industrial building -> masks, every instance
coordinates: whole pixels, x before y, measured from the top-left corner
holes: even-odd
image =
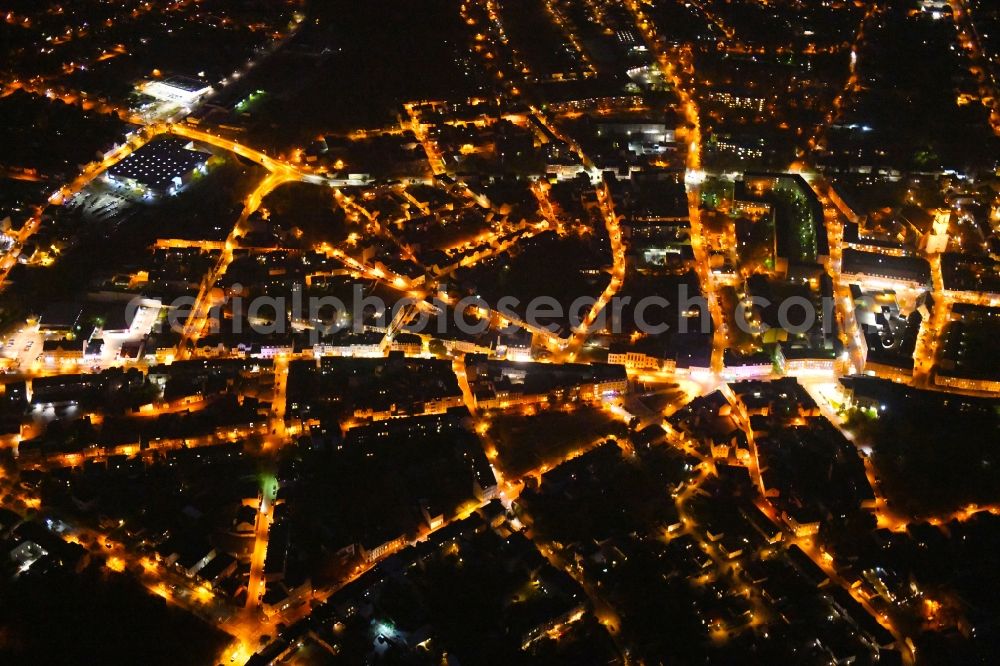
[[[110,168],[107,173],[107,181],[139,191],[147,195],[175,194],[185,185],[196,170],[204,171],[208,155],[194,149],[191,142],[176,138],[163,138],[148,144]]]

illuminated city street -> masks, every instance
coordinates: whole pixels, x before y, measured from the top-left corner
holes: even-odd
[[[130,0],[119,3],[15,3],[1,11],[0,130],[0,664],[333,664],[988,663],[998,649],[995,545],[1000,533],[1000,12],[988,0],[887,0],[867,3],[697,0],[485,0],[255,3]]]

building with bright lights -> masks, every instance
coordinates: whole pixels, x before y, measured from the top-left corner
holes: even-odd
[[[213,88],[203,81],[184,76],[174,76],[163,80],[156,80],[147,82],[139,86],[141,92],[161,102],[169,102],[188,107],[195,105],[213,92]]]
[[[170,137],[153,141],[111,167],[106,174],[106,181],[136,191],[146,196],[172,195],[178,193],[189,181],[196,172],[206,172],[208,155],[194,149],[191,142],[182,139]]]
[[[947,209],[939,209],[934,212],[934,217],[932,233],[927,236],[926,241],[926,252],[929,254],[939,254],[945,252],[948,247],[950,239],[949,234],[949,227],[952,214],[951,210]]]

